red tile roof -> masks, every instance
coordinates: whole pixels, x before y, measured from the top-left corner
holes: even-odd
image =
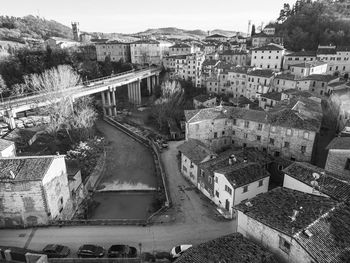
[[[177,149],[193,162],[198,165],[200,163],[207,157],[210,156],[216,156],[216,153],[212,151],[202,142],[198,140],[194,139],[189,139],[179,146],[178,145]]]

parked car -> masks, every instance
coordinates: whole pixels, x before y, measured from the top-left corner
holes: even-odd
[[[62,258],[67,257],[70,253],[70,249],[66,246],[55,244],[50,244],[46,246],[45,246],[42,252],[48,256],[48,258]]]
[[[87,244],[83,245],[79,248],[77,253],[78,257],[85,258],[99,258],[104,256],[105,251],[103,247],[95,245],[90,244]]]
[[[34,116],[29,116],[28,119],[32,121],[34,124],[34,125],[38,126],[42,125],[42,117],[40,116],[36,116],[32,115]]]
[[[9,129],[8,124],[4,123],[5,122],[0,122],[0,135],[3,135],[7,133],[8,131],[9,133]]]
[[[28,128],[33,127],[34,125],[33,121],[30,119],[26,117],[22,117],[18,119],[22,121],[23,121],[25,127]]]
[[[50,116],[41,116],[42,120],[42,123],[45,124],[49,124],[51,120]]]
[[[23,121],[19,119],[15,119],[15,124],[17,128],[24,128],[25,126],[24,127],[24,122]]]
[[[119,245],[113,245],[108,249],[108,253],[107,253],[109,258],[132,258],[137,257],[137,250],[136,248],[131,246],[118,244]]]
[[[173,247],[171,251],[170,250],[170,254],[173,259],[176,258],[180,257],[185,251],[191,247],[193,246],[188,244],[186,245],[180,245]]]

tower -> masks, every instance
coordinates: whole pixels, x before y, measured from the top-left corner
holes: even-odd
[[[249,36],[251,32],[250,31],[251,24],[251,20],[248,20],[248,27],[247,36]]]
[[[75,41],[79,41],[79,23],[77,22],[72,22],[71,25],[72,25],[73,37]]]

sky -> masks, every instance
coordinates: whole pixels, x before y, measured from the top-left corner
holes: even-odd
[[[191,30],[196,29],[209,30],[220,29],[247,32],[248,28],[248,20],[251,20],[253,24],[259,25],[263,22],[266,24],[271,21],[276,19],[284,3],[294,4],[295,0],[270,0],[266,1],[260,0],[169,0],[76,0],[2,0],[0,15],[17,16],[24,16],[30,14],[39,16],[49,20],[53,19],[69,27],[72,21],[79,22],[80,30],[85,32],[124,33],[136,33],[150,28],[169,27],[174,27]]]

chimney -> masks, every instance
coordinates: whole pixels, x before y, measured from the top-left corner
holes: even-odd
[[[244,157],[243,163],[247,163],[247,157]]]

